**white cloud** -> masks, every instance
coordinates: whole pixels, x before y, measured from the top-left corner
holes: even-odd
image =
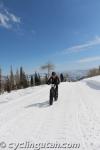
[[[9,22],[9,18],[5,15],[1,13],[0,14],[0,26],[2,26],[6,28],[10,28],[12,26],[7,22]]]
[[[89,50],[87,49],[94,47],[92,46],[100,45],[100,37],[98,36],[96,36],[93,40],[89,41],[88,41],[83,44],[76,45],[68,48],[63,51],[64,54],[75,52],[81,52],[79,51]]]
[[[21,21],[20,17],[18,17],[11,13],[6,10],[5,11],[7,15],[10,19],[11,21],[16,23],[20,23]]]
[[[88,63],[89,62],[100,61],[100,56],[95,56],[97,57],[90,57],[84,58],[80,60],[77,61],[77,63]]]
[[[15,14],[11,13],[6,9],[5,9],[3,5],[0,5],[0,26],[1,26],[8,29],[13,27],[13,26],[21,23],[21,21],[20,17],[16,16]]]

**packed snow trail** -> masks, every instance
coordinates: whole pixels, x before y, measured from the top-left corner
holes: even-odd
[[[76,144],[77,148],[73,147],[74,148],[67,147],[66,149],[92,150],[100,150],[100,116],[99,118],[100,110],[100,104],[99,100],[100,94],[99,90],[94,89],[90,88],[85,82],[67,83],[68,82],[59,84],[59,97],[58,101],[51,106],[49,106],[49,94],[50,86],[47,85],[43,86],[35,87],[22,90],[15,91],[10,94],[5,94],[0,97],[0,148],[8,150],[13,149],[15,145],[12,146],[12,148],[8,146],[11,143],[15,143],[17,146],[17,143],[24,143],[27,141],[31,143],[37,143],[45,142],[58,143],[62,145],[63,143]],[[16,147],[16,149],[23,149],[21,146],[20,147]],[[61,150],[65,149],[64,147],[60,148]]]

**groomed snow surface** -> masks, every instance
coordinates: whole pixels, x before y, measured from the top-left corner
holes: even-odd
[[[29,150],[46,150],[50,149],[51,150],[57,149],[62,150],[68,149],[91,150],[100,150],[100,76],[91,78],[82,81],[73,83],[69,82],[61,83],[59,86],[59,97],[58,101],[51,106],[49,106],[49,95],[50,85],[46,85],[35,87],[25,89],[11,92],[10,94],[5,93],[5,94],[0,96],[0,150]]]

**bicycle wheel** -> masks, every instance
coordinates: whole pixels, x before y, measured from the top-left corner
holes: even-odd
[[[58,93],[56,89],[55,88],[55,93],[54,98],[56,102],[58,99]]]
[[[51,87],[50,94],[50,101],[49,102],[51,106],[53,103],[54,91],[53,87],[52,89]]]

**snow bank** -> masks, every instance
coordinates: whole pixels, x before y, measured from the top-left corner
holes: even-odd
[[[14,90],[9,93],[5,92],[4,94],[0,95],[0,104],[7,103],[8,102],[15,101],[15,97],[17,99],[23,98],[21,97],[25,97],[33,93],[37,93],[36,92],[41,90],[41,89],[45,88],[46,85],[39,85],[41,86],[36,86],[23,89],[15,90]]]
[[[62,150],[66,149],[81,150],[100,150],[100,92],[96,90],[89,88],[86,83],[95,83],[99,83],[100,76],[94,78],[86,79],[85,82],[67,82],[59,84],[59,96],[58,101],[54,102],[52,106],[49,106],[49,97],[50,85],[45,85],[14,91],[13,90],[10,94],[6,93],[0,96],[0,150],[16,150],[22,150],[20,149],[27,150],[31,149],[36,150]],[[45,144],[51,143],[52,147],[50,148],[43,148],[44,146],[42,144],[42,148],[38,148],[39,143],[47,143]],[[53,148],[53,144],[57,143],[61,145],[65,143],[64,148]],[[71,145],[76,145],[77,148],[71,148],[70,144]],[[36,145],[36,147],[31,148],[31,144]],[[69,148],[65,145],[69,143]],[[28,147],[27,145],[28,142]]]
[[[100,90],[100,76],[97,76],[93,77],[86,79],[82,80],[85,81],[86,84],[90,87],[97,90]]]

